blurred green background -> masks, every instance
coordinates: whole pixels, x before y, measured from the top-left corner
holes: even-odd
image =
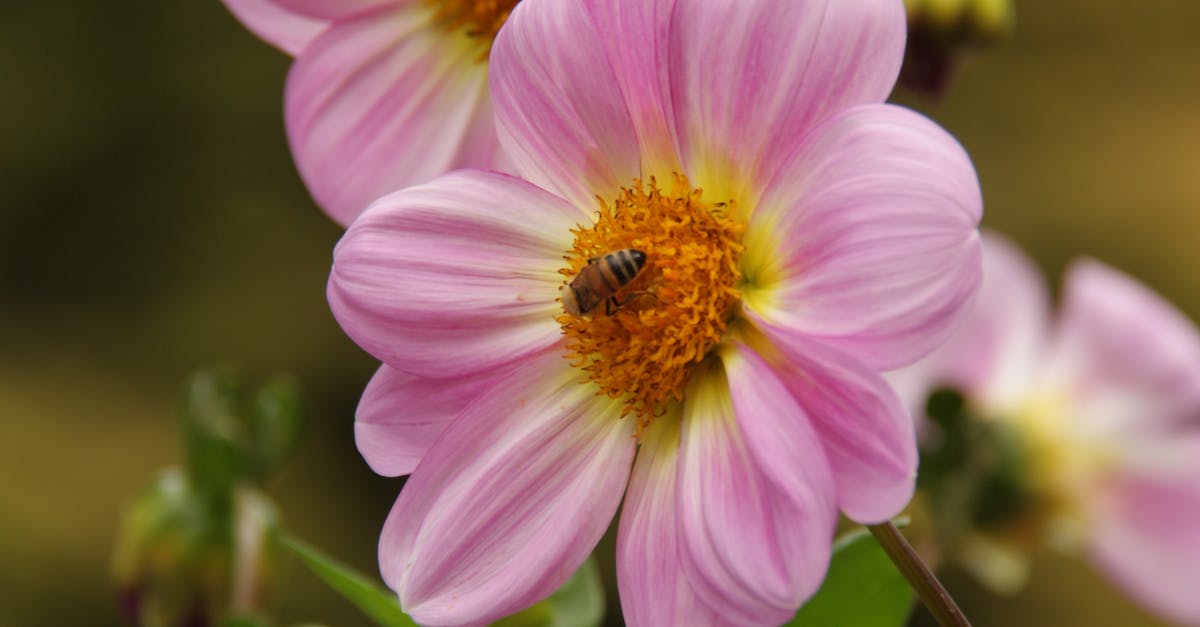
[[[111,625],[119,622],[108,579],[109,555],[120,505],[159,468],[180,461],[177,410],[182,379],[196,367],[228,362],[242,365],[254,380],[285,369],[301,380],[310,409],[310,435],[298,456],[271,487],[291,531],[372,574],[377,533],[400,482],[374,477],[353,448],[352,423],[357,396],[376,365],[343,336],[324,304],[324,284],[339,229],[315,208],[293,170],[282,129],[281,94],[289,59],[247,33],[216,0],[99,2],[94,0],[20,0],[0,4],[0,417],[0,625]],[[1012,41],[977,55],[940,104],[903,94],[898,99],[929,113],[959,137],[976,162],[986,197],[986,225],[1007,233],[1030,250],[1055,280],[1069,259],[1087,253],[1142,279],[1197,320],[1200,316],[1200,6],[1195,0],[1031,0],[1017,3],[1018,25]],[[951,575],[949,584],[977,625],[1156,625],[1083,563],[1047,555],[1039,560],[1030,589],[1014,599],[997,600],[966,579]],[[295,565],[286,571],[279,617],[353,626],[365,619]]]

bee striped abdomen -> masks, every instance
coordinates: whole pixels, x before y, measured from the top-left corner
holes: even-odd
[[[607,255],[604,259],[607,263],[607,267],[612,270],[617,277],[621,286],[628,285],[640,272],[645,262],[644,253],[640,258],[640,262],[634,259],[634,252],[641,252],[630,249],[623,249]]]
[[[610,309],[620,305],[614,296],[620,289],[633,281],[645,267],[646,257],[644,252],[634,249],[621,249],[590,260],[570,282],[562,288],[562,298],[564,312],[574,315],[587,315],[594,311],[601,303],[608,302]]]

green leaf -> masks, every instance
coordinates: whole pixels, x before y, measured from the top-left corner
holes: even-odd
[[[285,537],[282,541],[285,546],[299,556],[309,569],[327,584],[381,627],[415,627],[417,624],[401,610],[397,597],[378,583],[295,538]]]
[[[799,611],[793,620],[786,625],[790,627],[827,627],[831,625],[853,625],[857,627],[898,627],[905,624],[911,608],[913,595],[909,585],[867,530],[858,530],[844,535],[835,542],[833,556],[827,576],[820,590]]]
[[[605,600],[598,567],[590,557],[568,581],[547,599],[527,609],[493,624],[505,627],[597,627],[603,618]],[[416,623],[402,611],[395,595],[374,581],[295,538],[286,537],[282,539],[283,545],[296,554],[314,574],[382,627],[416,627]]]
[[[554,627],[594,627],[602,622],[605,606],[604,592],[599,569],[594,560],[590,557],[569,580],[544,602],[550,607],[553,619],[550,625]]]
[[[589,558],[571,578],[547,599],[527,609],[494,623],[492,627],[597,627],[603,618],[605,601],[599,570],[593,558]]]

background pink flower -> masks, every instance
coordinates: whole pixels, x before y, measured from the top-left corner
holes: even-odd
[[[345,226],[377,197],[460,167],[499,168],[504,166],[492,123],[492,107],[487,91],[487,56],[493,34],[517,0],[478,2],[462,0],[223,0],[227,7],[257,35],[297,58],[288,78],[285,93],[285,119],[289,141],[299,171],[315,200],[332,218]]]
[[[1103,264],[1087,259],[1074,262],[1065,278],[1061,313],[1051,322],[1045,285],[1033,263],[1003,237],[988,235],[985,242],[985,277],[978,303],[965,325],[938,351],[893,378],[913,406],[919,406],[935,387],[950,386],[965,393],[969,414],[1014,434],[1028,461],[1023,520],[1040,520],[1033,539],[1069,551],[1088,550],[1099,566],[1138,599],[1167,616],[1189,624],[1200,624],[1200,601],[1193,584],[1200,579],[1200,381],[1200,334],[1189,320],[1140,283]],[[972,551],[1006,559],[1010,567],[1000,572],[987,563],[967,564],[1003,589],[1022,584],[1029,550],[1027,529],[1016,535],[1011,529],[993,529],[972,540]]]
[[[979,281],[980,196],[973,169],[961,147],[938,126],[909,110],[882,104],[897,76],[904,43],[904,7],[891,1],[585,2],[525,0],[496,39],[490,70],[499,136],[522,178],[474,171],[456,172],[380,199],[351,225],[336,251],[328,294],[336,319],[357,343],[384,362],[359,406],[358,442],[373,469],[392,474],[412,473],[380,537],[381,570],[409,613],[428,625],[486,622],[528,606],[558,587],[590,553],[625,495],[617,555],[622,606],[629,624],[776,624],[786,621],[820,583],[827,564],[837,509],[862,522],[884,521],[904,507],[912,495],[916,458],[911,419],[878,371],[912,362],[944,340]],[[564,283],[598,258],[625,247],[645,251],[648,265],[628,285],[613,315],[567,316],[557,300]]]

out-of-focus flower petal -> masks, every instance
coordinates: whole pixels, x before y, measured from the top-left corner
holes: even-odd
[[[595,209],[597,195],[614,194],[641,174],[638,137],[619,84],[595,26],[577,3],[557,0],[525,0],[517,6],[494,42],[491,58],[490,90],[496,107],[496,127],[505,151],[519,173],[530,181],[563,195],[588,211]]]
[[[435,625],[486,622],[511,614],[549,595],[581,565],[607,528],[624,492],[635,450],[634,420],[619,420],[620,402],[597,396],[593,387],[581,384],[578,372],[571,368],[556,349],[531,358],[469,405],[429,450],[405,486],[384,527],[380,543],[381,570],[386,583],[399,593],[403,609],[421,624]]]
[[[309,14],[295,12],[283,6],[275,0],[222,0],[229,11],[251,31],[262,39],[290,55],[296,55],[311,41],[329,26],[329,21]]]
[[[587,217],[561,199],[520,180],[494,173],[466,171],[446,175],[428,184],[404,190],[380,199],[349,228],[336,249],[327,293],[333,313],[348,335],[374,356],[395,368],[421,376],[439,378],[469,375],[522,359],[559,341],[561,330],[554,318],[562,312],[556,301],[564,277],[558,274],[564,252],[570,247],[571,229]]]
[[[374,472],[387,476],[398,476],[410,474],[435,440],[456,416],[473,400],[489,388],[500,376],[493,372],[448,379],[423,379],[382,365],[365,390],[357,408],[355,426],[355,440],[360,452]]]
[[[886,371],[914,362],[946,339],[978,288],[981,272],[981,247],[977,227],[982,211],[980,189],[968,156],[949,134],[920,114],[892,105],[867,105],[830,120],[797,148],[796,156],[773,181],[752,218],[745,239],[748,251],[742,263],[753,287],[747,289],[746,305],[787,336],[813,337],[877,369]]]
[[[1107,486],[1094,517],[1091,549],[1099,565],[1139,600],[1171,619],[1190,625],[1200,624],[1200,597],[1195,589],[1200,578],[1200,534],[1197,524],[1200,519],[1200,432],[1163,442],[1148,452],[1153,458],[1141,469],[1127,468]]]
[[[834,473],[840,507],[847,516],[861,523],[879,523],[897,514],[910,502],[914,490],[917,464],[915,433],[912,418],[894,391],[881,375],[851,357],[815,342],[779,342],[779,330],[760,322],[760,328],[775,342],[781,358],[771,365],[801,404],[819,435]]]
[[[1173,424],[1200,417],[1200,334],[1193,323],[1153,291],[1124,274],[1095,260],[1081,260],[1070,266],[1064,284],[1064,303],[1047,378],[1066,387],[1084,405],[1079,414],[1087,417],[1093,430],[1169,430]]]
[[[656,420],[649,428],[639,448],[636,464],[624,501],[617,541],[617,578],[624,620],[632,627],[654,627],[664,625],[723,625],[722,617],[709,608],[688,582],[680,562],[676,507],[677,495],[679,435],[678,416],[673,414]]]
[[[680,152],[688,175],[713,198],[733,197],[748,203],[754,198],[743,190],[722,188],[732,183],[759,188],[770,179],[806,133],[823,118],[859,104],[883,102],[890,93],[901,66],[905,39],[905,15],[902,3],[892,0],[790,0],[785,2],[766,0],[724,0],[708,2],[676,2],[670,33],[670,93]]]
[[[832,484],[825,456],[800,407],[767,366],[742,348],[724,355],[724,371],[719,365],[699,366],[685,394],[677,498],[682,562],[693,588],[716,613],[735,623],[781,624],[818,588],[828,565],[836,515]]]
[[[914,412],[923,409],[928,393],[938,386],[952,386],[969,395],[973,401],[989,411],[1005,414],[1028,400],[1038,384],[1049,331],[1049,299],[1045,282],[1034,262],[1007,239],[995,233],[983,232],[983,280],[979,293],[964,322],[945,343],[924,359],[900,371],[889,373],[888,377]]]
[[[1016,595],[1027,584],[1032,572],[1032,558],[1028,545],[983,533],[973,533],[964,538],[956,550],[956,561],[988,589],[997,595],[1006,596]]]
[[[318,204],[342,225],[351,222],[370,202],[387,193],[428,180],[451,169],[467,167],[491,168],[500,157],[487,90],[487,65],[479,60],[479,47],[464,35],[444,32],[431,24],[429,7],[419,4],[408,7],[385,6],[337,23],[306,47],[289,73],[285,95],[285,122],[297,167]]]

